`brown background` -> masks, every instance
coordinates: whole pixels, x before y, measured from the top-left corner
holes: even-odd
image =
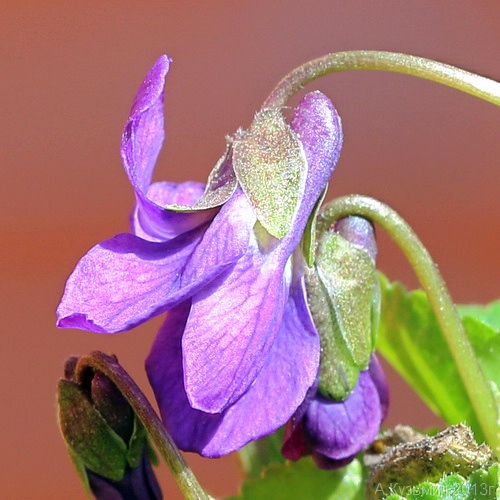
[[[55,424],[54,388],[66,356],[99,349],[115,353],[143,387],[147,387],[142,366],[159,321],[114,337],[54,328],[54,313],[66,278],[79,257],[94,243],[127,229],[127,218],[134,199],[119,160],[120,133],[136,90],[154,59],[166,51],[174,60],[166,92],[167,143],[156,173],[156,179],[204,179],[224,148],[224,136],[247,124],[275,83],[294,66],[327,52],[354,49],[382,49],[413,53],[452,63],[500,79],[500,9],[498,1],[344,1],[332,0],[300,2],[271,1],[41,2],[3,0],[0,7],[0,48],[1,282],[1,411],[0,496],[9,500],[84,498]],[[500,110],[491,105],[434,84],[399,75],[354,73],[329,76],[309,86],[329,93],[343,116],[346,137],[343,156],[333,179],[329,196],[358,192],[378,197],[398,209],[413,225],[434,256],[457,301],[482,301],[496,298],[499,284],[498,247],[499,210],[498,175]],[[216,496],[237,492],[238,471],[235,457],[212,461],[189,458],[202,482]],[[439,422],[393,377],[392,407],[388,423],[403,422],[421,426]],[[392,244],[381,236],[381,266],[390,276],[415,286],[412,273]],[[165,469],[160,470],[167,498],[180,498]]]

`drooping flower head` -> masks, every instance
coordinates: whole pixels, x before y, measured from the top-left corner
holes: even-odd
[[[325,326],[333,331],[332,339],[322,339],[322,354],[321,367],[314,385],[310,389],[303,403],[286,426],[282,452],[287,459],[295,460],[310,454],[319,467],[326,469],[340,468],[353,460],[357,453],[367,446],[374,440],[387,413],[389,398],[388,386],[381,368],[368,342],[360,341],[360,336],[371,337],[372,305],[377,297],[376,289],[371,284],[371,280],[364,278],[374,266],[377,250],[373,228],[370,222],[360,217],[350,216],[337,221],[325,237],[327,242],[330,235],[335,243],[339,237],[343,243],[331,245],[340,253],[343,262],[337,266],[347,265],[346,273],[335,270],[334,281],[348,280],[349,285],[340,290],[341,298],[331,297],[337,306],[334,316],[342,315],[345,308],[350,315],[361,313],[368,316],[368,332],[350,332],[353,328],[343,324],[343,318],[333,318],[330,322],[316,318],[320,330],[325,337]],[[368,345],[368,366],[363,365],[364,353],[354,352],[349,346],[349,335],[356,338],[361,345]],[[318,262],[318,274],[324,277],[308,283],[328,289],[329,279],[323,275],[328,268]],[[327,302],[319,294],[312,292],[309,300],[320,300],[323,309],[328,310]],[[354,331],[365,323],[361,318],[357,318]],[[318,246],[319,260],[326,254]],[[347,308],[340,305],[343,301],[349,303]],[[333,347],[329,345],[332,341],[337,344]],[[368,300],[364,298],[368,290]],[[334,359],[324,359],[325,355]]]
[[[58,325],[106,333],[128,330],[158,314],[169,311],[145,365],[165,422],[180,448],[218,457],[277,429],[292,416],[315,381],[319,363],[319,339],[306,302],[302,240],[316,204],[338,160],[342,138],[339,118],[329,99],[318,91],[305,95],[288,125],[279,109],[265,109],[258,113],[248,131],[238,133],[212,172],[206,186],[191,182],[176,184],[165,182],[151,184],[152,173],[163,139],[163,109],[164,83],[171,62],[165,55],[156,62],[138,91],[122,137],[122,159],[137,200],[131,219],[132,233],[120,234],[95,246],[81,259],[68,281],[58,312]]]

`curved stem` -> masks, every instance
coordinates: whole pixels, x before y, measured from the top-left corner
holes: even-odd
[[[76,376],[78,380],[86,368],[90,367],[101,372],[113,382],[127,400],[143,424],[162,457],[169,468],[185,498],[191,500],[207,500],[211,498],[202,488],[170,436],[167,432],[160,419],[145,396],[135,382],[114,358],[101,352],[92,352],[91,354],[83,356],[79,359],[76,369]]]
[[[488,443],[498,455],[500,451],[500,431],[497,421],[497,409],[494,397],[489,388],[448,291],[446,285],[430,255],[412,229],[396,212],[386,205],[372,198],[359,195],[352,195],[339,198],[326,205],[318,220],[318,231],[327,231],[333,221],[348,215],[359,215],[378,223],[385,229],[400,248],[412,266],[421,284],[427,295],[444,335],[461,378]]]
[[[459,90],[500,106],[500,83],[490,79],[455,67],[450,65],[424,58],[400,53],[361,50],[331,53],[306,63],[296,68],[281,80],[263,104],[263,108],[283,107],[289,98],[308,83],[313,80],[330,73],[351,70],[375,70],[402,73],[430,80]]]

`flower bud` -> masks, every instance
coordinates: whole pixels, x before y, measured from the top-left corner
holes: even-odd
[[[77,469],[86,487],[99,499],[161,499],[162,495],[149,460],[149,450],[145,429],[124,397],[112,381],[100,372],[88,368],[77,374],[78,358],[72,357],[65,364],[65,378],[60,380],[58,386],[58,415],[61,432]]]
[[[319,236],[316,252],[315,267],[307,272],[306,279],[309,307],[320,338],[321,352],[319,383],[319,391],[330,399],[339,400],[345,399],[355,387],[360,373],[368,368],[375,343],[375,335],[378,323],[379,299],[378,283],[375,270],[376,245],[372,226],[370,222],[360,217],[349,216],[336,222],[332,228]]]
[[[379,363],[373,354],[380,304],[378,283],[375,271],[375,262],[377,250],[373,228],[369,221],[360,217],[350,216],[336,221],[327,233],[320,235],[316,252],[315,268],[306,275],[309,306],[320,337],[321,347],[320,369],[316,382],[295,414],[286,426],[282,454],[291,461],[310,454],[320,468],[331,469],[342,467],[352,461],[355,455],[374,440],[386,415],[389,400],[387,384]]]

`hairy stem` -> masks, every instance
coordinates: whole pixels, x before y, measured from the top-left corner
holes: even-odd
[[[359,195],[351,195],[336,199],[325,206],[318,220],[318,231],[326,231],[335,220],[350,215],[363,216],[379,224],[388,232],[407,258],[427,295],[444,335],[474,410],[488,443],[496,453],[500,454],[500,432],[496,402],[481,369],[445,283],[430,255],[412,229],[396,212],[386,205],[372,198]]]
[[[113,357],[97,351],[79,358],[76,370],[77,379],[79,379],[86,368],[90,367],[101,372],[113,382],[127,400],[145,427],[151,439],[155,444],[158,451],[169,468],[185,498],[191,500],[207,500],[211,498],[202,488],[170,436],[167,432],[160,419],[145,396],[135,382]]]
[[[500,83],[488,78],[455,67],[450,65],[424,58],[410,55],[390,52],[360,50],[335,53],[331,53],[303,64],[292,71],[280,81],[263,104],[263,108],[283,107],[289,98],[308,83],[320,77],[331,73],[350,70],[372,70],[393,72],[406,74],[430,80],[459,90],[500,106]]]

